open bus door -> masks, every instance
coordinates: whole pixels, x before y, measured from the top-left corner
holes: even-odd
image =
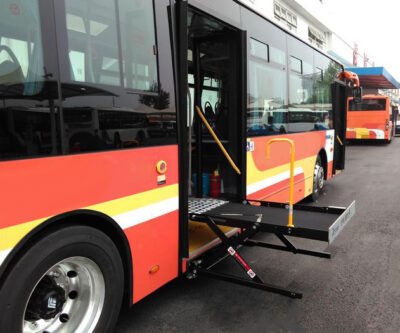
[[[345,166],[345,151],[346,149],[345,144],[347,121],[346,103],[347,99],[347,94],[348,88],[344,84],[339,82],[335,82],[331,87],[332,97],[332,114],[333,128],[335,131],[334,148],[333,171],[335,173],[340,170],[343,170]]]
[[[179,18],[180,26],[178,34],[183,41],[179,42],[180,76],[179,74],[180,113],[185,113],[185,121],[181,120],[180,129],[182,133],[179,139],[182,154],[186,154],[181,160],[181,182],[182,193],[181,204],[187,211],[186,222],[182,216],[181,224],[196,224],[196,228],[182,227],[180,238],[187,240],[190,248],[191,240],[201,235],[199,230],[207,229],[218,242],[211,246],[203,244],[194,251],[188,250],[181,251],[186,263],[186,273],[189,278],[201,275],[276,293],[295,298],[301,298],[303,294],[264,283],[237,250],[243,246],[268,248],[330,259],[330,253],[298,249],[286,236],[290,236],[323,241],[331,243],[355,213],[355,205],[354,201],[348,208],[330,207],[314,207],[302,205],[290,205],[245,199],[246,162],[246,55],[247,45],[246,32],[215,18],[194,6],[189,2],[189,6],[181,4],[179,11],[180,15],[187,15],[187,20],[183,17]],[[210,197],[202,175],[212,172],[217,168],[220,172],[224,187],[219,198]],[[245,272],[245,278],[215,270],[215,266],[227,258],[232,258]],[[281,245],[264,242],[253,237],[260,232],[274,234],[283,244]],[[344,96],[338,95],[339,105],[343,114],[341,120],[335,120],[345,128]],[[294,172],[292,172],[291,191],[293,193]],[[337,94],[343,92],[340,86]],[[290,169],[294,169],[294,159]]]

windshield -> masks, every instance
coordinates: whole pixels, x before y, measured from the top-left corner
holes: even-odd
[[[355,103],[352,99],[349,104],[349,111],[381,111],[386,110],[386,99],[381,99],[376,98],[374,99],[364,99],[359,103]]]

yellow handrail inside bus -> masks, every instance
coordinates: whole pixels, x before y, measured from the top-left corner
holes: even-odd
[[[336,136],[338,141],[341,146],[343,146],[344,145],[342,141],[338,135]]]
[[[267,142],[267,146],[266,151],[267,158],[269,158],[269,148],[271,143],[278,142],[286,142],[290,144],[291,148],[290,170],[290,181],[289,202],[289,206],[288,223],[287,227],[294,227],[293,222],[293,203],[294,181],[294,176],[295,154],[294,143],[292,140],[285,138],[275,138],[277,139],[272,139]]]
[[[241,172],[232,159],[213,130],[204,116],[202,111],[201,110],[197,105],[196,108],[197,113],[208,130],[218,145],[225,156],[232,167],[236,172],[240,176]]]

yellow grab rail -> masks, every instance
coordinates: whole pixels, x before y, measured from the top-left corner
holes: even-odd
[[[338,141],[341,146],[345,146],[344,145],[342,141],[338,135],[336,137]]]
[[[223,153],[232,167],[236,172],[240,176],[241,172],[232,159],[222,144],[213,130],[204,116],[201,110],[198,106],[196,106],[196,110],[198,115],[201,119],[204,124],[207,128],[210,133],[211,134]]]
[[[267,158],[269,158],[269,147],[271,143],[276,142],[286,142],[290,144],[291,148],[290,170],[290,183],[289,200],[289,204],[288,227],[294,227],[293,222],[293,203],[294,181],[294,176],[295,154],[294,143],[292,140],[285,138],[275,138],[277,139],[272,139],[267,142],[267,146],[266,151]]]

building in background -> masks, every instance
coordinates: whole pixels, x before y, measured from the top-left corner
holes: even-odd
[[[368,51],[359,46],[357,42],[349,41],[344,37],[335,32],[334,26],[338,19],[337,17],[332,17],[327,6],[327,2],[335,0],[237,0],[260,14],[274,22],[278,25],[294,34],[299,38],[307,42],[341,62],[346,67],[375,67],[375,61],[368,56]],[[398,104],[400,92],[394,89],[388,90],[379,89],[379,93],[387,95]]]

